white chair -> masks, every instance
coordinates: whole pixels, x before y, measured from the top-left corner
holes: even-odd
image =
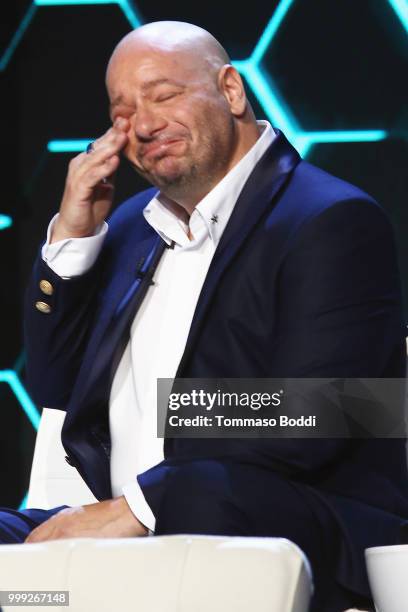
[[[27,500],[27,507],[48,509],[64,504],[72,506],[96,502],[97,500],[79,475],[76,469],[68,464],[65,460],[66,454],[61,442],[61,431],[66,412],[54,409],[44,408],[42,414],[37,434],[31,471],[29,488]]]
[[[311,585],[307,562],[298,547],[285,539],[197,536],[182,535],[123,539],[71,539],[37,544],[7,545],[0,546],[0,590],[37,590],[69,591],[69,612],[249,612],[307,612],[311,593]],[[4,604],[2,612],[12,612],[13,608]],[[36,610],[50,611],[50,607],[37,606]],[[20,606],[21,610],[29,610],[28,606]]]

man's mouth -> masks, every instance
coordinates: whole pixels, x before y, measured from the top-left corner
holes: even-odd
[[[155,141],[143,146],[140,154],[142,158],[149,158],[157,156],[162,156],[162,154],[165,154],[172,148],[176,145],[183,143],[183,140],[179,138],[170,139],[161,141]]]

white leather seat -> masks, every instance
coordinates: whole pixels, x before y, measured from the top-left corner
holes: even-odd
[[[64,504],[72,506],[96,502],[97,500],[79,475],[76,469],[69,465],[65,460],[65,452],[61,442],[61,431],[65,416],[65,412],[60,410],[44,408],[42,414],[37,435],[31,471],[29,489],[26,504],[28,508],[41,508],[48,509]]]
[[[0,578],[2,590],[64,590],[70,593],[69,612],[252,612],[307,612],[311,594],[311,581],[306,559],[297,546],[285,539],[199,536],[180,535],[124,539],[75,539],[35,544],[7,545],[0,546]],[[12,612],[12,606],[3,605],[3,612]],[[35,610],[49,610],[58,608],[39,606]],[[20,606],[21,610],[28,610],[29,606]]]

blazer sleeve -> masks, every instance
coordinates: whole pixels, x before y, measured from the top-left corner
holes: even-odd
[[[94,330],[96,320],[102,310],[103,292],[115,273],[117,262],[117,252],[130,233],[134,241],[143,240],[149,227],[144,220],[141,211],[157,190],[149,189],[130,198],[116,209],[108,219],[109,230],[96,261],[87,272],[66,280],[57,275],[43,260],[40,252],[35,262],[25,297],[24,330],[27,360],[27,383],[34,401],[41,406],[65,409],[71,396],[80,369],[87,344]],[[44,294],[40,286],[41,281],[47,281],[52,289],[51,295]],[[37,305],[38,301],[46,304],[46,309],[38,310]]]
[[[400,357],[405,334],[403,323],[401,289],[393,231],[387,216],[379,206],[370,200],[348,200],[334,205],[305,223],[290,242],[281,266],[277,291],[277,311],[276,330],[271,371],[290,377],[371,377],[404,376],[404,370],[399,372],[395,364],[396,354]]]
[[[69,399],[77,376],[95,312],[98,283],[100,276],[100,266],[97,261],[92,268],[82,275],[68,279],[61,278],[43,261],[40,253],[37,257],[25,296],[24,313],[24,331],[26,354],[26,374],[27,384],[34,400],[38,405],[64,410]],[[46,295],[41,288],[45,284],[48,289]]]

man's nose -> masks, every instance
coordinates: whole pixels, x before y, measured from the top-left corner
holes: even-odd
[[[167,123],[166,119],[156,109],[148,107],[140,107],[133,117],[132,127],[137,137],[142,140],[151,138],[155,133],[159,132],[166,127]]]

